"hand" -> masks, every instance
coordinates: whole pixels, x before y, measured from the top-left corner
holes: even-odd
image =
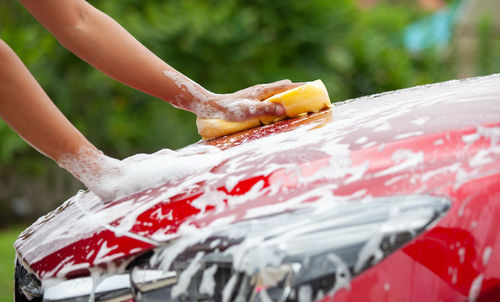
[[[285,111],[282,105],[264,100],[276,94],[296,87],[302,85],[302,83],[293,83],[289,80],[283,80],[272,83],[256,85],[230,94],[214,94],[206,100],[200,101],[198,106],[194,106],[193,110],[200,118],[216,118],[231,121],[242,121],[261,116],[277,116],[284,115]]]
[[[114,201],[132,194],[177,180],[190,175],[195,175],[201,171],[211,168],[219,163],[220,158],[213,155],[221,151],[217,148],[209,146],[197,146],[175,151],[164,149],[152,154],[139,154],[120,160],[109,157],[100,151],[91,149],[81,149],[77,154],[68,154],[57,163],[71,173],[104,202]]]

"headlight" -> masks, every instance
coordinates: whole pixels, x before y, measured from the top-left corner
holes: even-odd
[[[158,248],[148,261],[137,261],[129,268],[129,273],[106,278],[96,287],[95,294],[96,301],[107,301],[112,292],[117,295],[112,301],[123,301],[130,297],[125,295],[119,300],[119,295],[127,290],[135,301],[175,301],[179,300],[196,301],[212,300],[219,301],[257,301],[270,299],[274,301],[309,301],[319,298],[340,288],[349,286],[350,279],[376,263],[409,241],[447,211],[450,202],[440,197],[415,195],[374,198],[367,200],[315,204],[284,213],[210,228],[184,236],[164,247]],[[44,301],[69,301],[71,295],[56,295],[61,284],[85,279],[93,282],[91,278],[81,278],[46,287]],[[72,292],[73,302],[78,297],[83,297],[85,289],[87,298],[93,287],[80,285],[81,292]],[[114,278],[114,282],[106,283],[107,278]]]

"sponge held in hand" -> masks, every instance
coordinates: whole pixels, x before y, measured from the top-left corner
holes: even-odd
[[[281,116],[264,116],[244,121],[234,122],[217,119],[208,119],[198,118],[196,122],[199,133],[204,140],[211,139],[248,129],[258,126],[262,124],[267,124],[288,118],[293,118],[303,113],[316,112],[324,108],[329,107],[330,101],[326,88],[321,80],[316,80],[272,96],[264,101],[268,101],[282,104],[285,110],[285,115]]]

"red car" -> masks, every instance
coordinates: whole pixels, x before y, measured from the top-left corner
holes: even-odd
[[[90,192],[81,192],[25,230],[16,242],[17,260],[15,277],[17,301],[251,301],[500,301],[500,190],[500,74],[486,77],[441,83],[370,96],[338,103],[330,109],[189,146],[177,152],[179,160],[195,154],[208,159],[194,174],[110,203],[103,203]]]

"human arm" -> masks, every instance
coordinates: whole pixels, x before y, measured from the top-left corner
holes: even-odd
[[[31,145],[42,153],[56,161],[60,160],[63,154],[73,154],[79,151],[82,147],[89,150],[98,151],[65,117],[52,102],[18,57],[4,41],[0,40],[0,117]]]
[[[98,162],[102,161],[104,155],[83,136],[59,110],[53,103],[19,58],[4,41],[0,40],[0,117],[26,141],[38,151],[52,159],[89,187],[93,186],[87,180],[89,173],[98,176],[101,172]]]
[[[20,2],[57,38],[62,45],[93,66],[119,81],[134,88],[169,102],[175,106],[193,112],[202,118],[218,118],[228,120],[245,120],[256,116],[267,115],[282,115],[284,111],[281,105],[269,102],[259,102],[276,93],[295,87],[296,85],[287,80],[269,84],[259,85],[242,90],[232,94],[218,94],[212,93],[180,73],[156,56],[139,42],[114,20],[83,0],[21,0]]]
[[[88,188],[103,200],[108,201],[134,192],[136,188],[130,185],[130,179],[134,177],[124,169],[127,163],[106,156],[87,140],[81,132],[71,124],[53,103],[19,58],[4,41],[0,40],[0,117],[26,141],[38,151],[52,159],[78,179]]]

